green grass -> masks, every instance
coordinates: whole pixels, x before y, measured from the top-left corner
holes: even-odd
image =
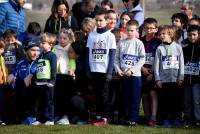
[[[200,129],[183,129],[185,128],[180,129],[170,128],[172,129],[166,128],[152,128],[143,126],[139,126],[130,128],[125,126],[117,125],[110,125],[102,126],[98,127],[89,125],[79,125],[59,126],[58,125],[52,126],[46,126],[42,125],[36,126],[27,126],[19,125],[17,126],[10,126],[0,127],[0,134],[56,134],[64,134],[62,133],[69,134],[198,134],[200,133]]]

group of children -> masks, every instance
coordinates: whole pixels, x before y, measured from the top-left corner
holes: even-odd
[[[4,33],[3,39],[0,40],[0,122],[3,126],[11,120],[15,123],[19,123],[33,125],[37,125],[41,123],[48,125],[60,124],[81,123],[87,122],[94,125],[104,125],[111,121],[113,110],[110,102],[111,92],[119,92],[115,94],[119,99],[119,103],[115,111],[119,112],[119,118],[118,122],[134,126],[139,123],[140,101],[142,97],[143,109],[148,126],[154,126],[159,123],[166,127],[174,126],[179,128],[182,124],[181,122],[184,118],[184,126],[190,126],[194,121],[196,125],[200,125],[200,62],[200,23],[199,19],[194,19],[190,20],[190,26],[181,14],[173,14],[172,19],[173,25],[166,25],[158,26],[156,19],[152,18],[145,19],[141,33],[139,30],[139,25],[137,21],[131,19],[130,13],[123,13],[121,17],[121,24],[116,28],[117,21],[112,18],[118,19],[116,13],[111,11],[100,10],[96,12],[95,18],[96,22],[90,18],[85,18],[82,24],[82,32],[69,29],[61,29],[58,35],[48,33],[44,33],[39,37],[38,31],[40,31],[38,25],[29,24],[36,29],[37,34],[31,33],[27,29],[27,34],[22,40],[22,44],[18,41],[15,32],[8,30]],[[120,85],[112,87],[114,79],[115,81],[114,85]],[[195,25],[192,21],[199,23]]]

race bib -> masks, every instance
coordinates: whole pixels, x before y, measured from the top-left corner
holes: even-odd
[[[122,58],[124,67],[126,68],[130,68],[136,64],[139,60],[139,57],[134,55],[124,54],[123,54]]]
[[[37,79],[50,79],[50,74],[51,76],[50,69],[50,64],[48,60],[39,60],[37,66]]]
[[[106,59],[107,55],[107,49],[92,49],[92,62],[106,62],[106,61],[107,57]]]
[[[153,53],[146,53],[145,56],[145,64],[152,65],[153,65],[154,58],[152,54]]]
[[[162,59],[163,68],[164,70],[167,69],[179,69],[179,60],[178,56],[172,56],[174,55],[170,56],[172,55],[168,56],[163,56]]]
[[[5,56],[5,64],[11,65],[9,64],[15,64],[16,62],[16,55],[11,52],[7,52],[7,54],[6,52],[4,58]]]
[[[199,75],[199,67],[198,63],[194,63],[188,62],[189,63],[185,64],[184,71],[185,74],[190,75]]]

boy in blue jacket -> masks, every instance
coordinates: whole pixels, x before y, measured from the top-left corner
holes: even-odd
[[[8,78],[8,83],[13,85],[15,90],[16,90],[15,102],[14,109],[16,117],[17,117],[16,120],[18,122],[25,118],[29,116],[34,116],[34,105],[35,101],[34,96],[34,89],[33,91],[34,86],[34,82],[31,82],[32,79],[33,81],[32,77],[36,70],[36,63],[37,65],[36,59],[38,58],[39,54],[39,43],[34,41],[29,41],[24,47],[24,48],[26,52],[26,57],[18,62],[16,66],[11,73]],[[31,122],[27,123],[30,124],[31,124]]]

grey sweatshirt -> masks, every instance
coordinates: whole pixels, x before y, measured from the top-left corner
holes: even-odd
[[[176,82],[179,80],[184,80],[184,60],[182,48],[180,45],[174,42],[173,42],[169,45],[163,44],[163,43],[159,45],[157,49],[156,50],[155,60],[154,65],[154,72],[156,82],[158,80],[162,81],[162,83],[175,82]]]

